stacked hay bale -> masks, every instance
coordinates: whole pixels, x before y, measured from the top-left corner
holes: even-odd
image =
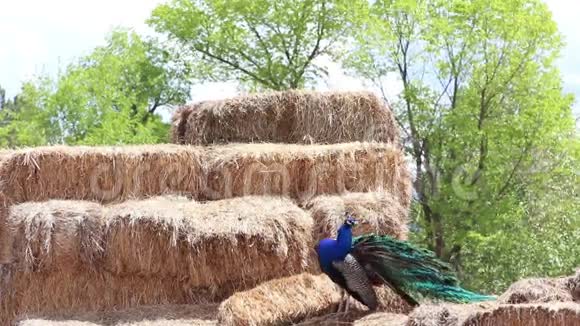
[[[411,197],[411,181],[403,152],[399,146],[398,129],[392,112],[373,94],[366,92],[326,93],[291,91],[270,93],[236,98],[231,100],[203,102],[180,109],[173,118],[172,135],[174,143],[210,146],[221,153],[212,158],[228,157],[229,165],[217,161],[221,175],[209,177],[211,189],[234,196],[240,196],[241,183],[245,188],[244,193],[284,194],[296,200],[299,205],[310,212],[313,218],[312,244],[324,237],[334,236],[344,217],[345,210],[354,213],[362,222],[355,230],[355,234],[374,232],[393,236],[399,239],[407,239],[407,218]],[[335,308],[339,299],[335,286],[326,276],[306,274],[267,282],[253,289],[235,294],[221,305],[218,320],[225,325],[273,325],[300,321],[313,316],[320,316]],[[403,311],[408,308],[401,300],[389,291],[381,294],[383,309],[393,311]],[[323,153],[330,153],[326,162],[315,167],[308,160]],[[315,252],[311,252],[309,273],[320,274]],[[242,169],[254,177],[249,179],[236,179],[235,174]],[[272,155],[266,160],[261,149],[266,147]],[[231,143],[248,143],[245,148]],[[227,191],[223,183],[233,185]],[[359,306],[358,312],[365,310]]]
[[[252,289],[234,294],[220,305],[218,315],[218,322],[222,325],[253,325],[260,326],[288,324],[299,322],[317,326],[321,321],[338,321],[342,322],[353,321],[367,313],[367,309],[358,302],[353,302],[348,314],[339,314],[333,313],[337,309],[341,296],[333,282],[325,275],[313,275],[309,273],[302,274],[268,281]],[[399,297],[385,288],[378,288],[377,292],[380,302],[379,310],[401,313],[408,313],[411,308]]]
[[[306,269],[309,252],[311,218],[287,198],[255,198],[237,198],[205,203],[198,203],[182,198],[159,198],[131,201],[105,206],[94,202],[53,200],[39,203],[29,202],[12,206],[5,224],[8,236],[2,242],[10,256],[5,258],[2,292],[0,300],[0,317],[12,320],[23,313],[32,314],[76,313],[133,307],[143,305],[213,302],[223,299],[233,292],[272,278],[301,272]]]
[[[0,244],[0,322],[8,322],[25,316],[75,315],[150,305],[217,302],[240,290],[220,311],[220,318],[243,324],[244,320],[227,315],[239,310],[225,308],[239,298],[243,301],[254,286],[316,269],[312,252],[314,241],[331,234],[340,222],[345,209],[358,213],[363,221],[362,231],[387,233],[399,238],[406,238],[406,214],[411,198],[410,176],[397,139],[398,132],[391,112],[369,93],[322,93],[290,91],[263,94],[200,104],[182,109],[175,115],[172,131],[175,145],[104,147],[49,147],[7,151],[0,153],[0,233],[2,237]],[[315,311],[323,312],[336,303],[316,303]],[[278,319],[274,323],[287,321],[286,315],[272,312]],[[170,194],[184,197],[161,197]]]
[[[550,303],[522,304],[505,305],[497,304],[442,305],[436,306],[429,305],[417,308],[410,315],[407,324],[409,326],[464,326],[475,325],[490,326],[499,325],[522,326],[534,325],[551,326],[575,326],[580,325],[580,305],[572,302],[554,302]]]
[[[172,142],[180,144],[252,143],[266,142],[271,143],[344,143],[352,141],[394,143],[398,143],[399,133],[393,113],[382,104],[381,100],[369,92],[329,92],[325,93],[304,91],[286,91],[265,93],[219,101],[208,101],[182,107],[173,117],[172,128]]]
[[[82,315],[64,316],[61,314],[53,316],[44,316],[41,318],[37,318],[30,316],[26,319],[18,321],[15,325],[22,326],[132,326],[171,326],[175,325],[182,326],[212,326],[217,325],[215,318],[217,308],[217,304],[201,304],[199,305],[175,305],[153,306],[144,306],[123,310],[81,314]]]

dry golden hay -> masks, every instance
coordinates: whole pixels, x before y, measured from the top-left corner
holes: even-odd
[[[375,143],[353,143],[322,145],[236,144],[210,147],[207,165],[207,194],[209,199],[268,194],[288,196],[302,202],[306,201],[319,194],[336,194],[346,192],[387,191],[393,194],[399,201],[403,207],[409,207],[411,195],[411,180],[403,152],[397,147],[389,144]]]
[[[106,212],[105,257],[103,266],[116,275],[160,276],[187,279],[192,286],[213,288],[217,289],[228,284],[254,284],[261,281],[302,272],[307,268],[307,259],[310,251],[312,220],[308,214],[286,198],[250,196],[204,203],[185,202],[156,199],[141,201],[131,201],[110,207]]]
[[[0,264],[9,263],[3,260],[9,253],[9,249],[6,243],[8,236],[6,233],[6,220],[9,213],[10,202],[8,198],[5,194],[0,191]]]
[[[502,294],[498,302],[512,304],[552,302],[557,301],[562,302],[573,301],[572,292],[567,283],[568,278],[530,278],[518,281],[511,285],[504,294]]]
[[[347,325],[360,326],[405,326],[408,319],[407,315],[399,313],[385,312],[372,312],[360,310],[351,311],[350,309],[348,313],[334,313],[312,318],[294,325],[299,326],[343,326]]]
[[[371,234],[369,233],[382,234],[386,234],[401,240],[406,240],[408,231],[407,225],[408,219],[408,207],[404,206],[392,195],[386,192],[369,192],[365,193],[348,193],[341,195],[319,195],[304,205],[310,210],[315,222],[315,234],[318,239],[335,236],[336,231],[344,221],[344,212],[347,211],[355,215],[359,223],[353,230],[353,235]]]
[[[352,324],[355,326],[404,326],[408,320],[408,316],[401,314],[378,312],[379,313],[374,313],[357,320]]]
[[[31,319],[26,319],[15,324],[18,326],[102,326],[98,324],[90,322],[73,320],[53,320]]]
[[[255,326],[264,325],[288,325],[296,322],[302,325],[318,325],[322,322],[335,321],[345,322],[352,321],[366,313],[367,309],[361,304],[351,299],[349,314],[345,315],[331,313],[337,309],[341,296],[337,286],[325,275],[314,275],[307,273],[268,281],[252,289],[234,294],[220,305],[218,316],[219,325],[229,325],[242,326],[251,325]],[[401,299],[386,288],[376,288],[381,310],[397,312],[407,312],[411,309]]]
[[[513,304],[500,305],[496,303],[456,305],[449,304],[441,305],[429,305],[421,306],[413,311],[409,317],[408,326],[468,326],[472,325],[485,326],[507,325],[512,326],[526,326],[531,325],[554,326],[569,326],[580,325],[580,305],[572,302],[553,302],[551,303],[529,304]]]
[[[578,301],[580,302],[580,269],[579,267],[574,275],[567,278],[566,279],[565,283],[566,287],[570,290],[573,300]]]
[[[48,313],[68,309],[72,312],[95,311],[114,308],[127,308],[145,304],[183,304],[195,302],[220,300],[238,290],[244,290],[266,280],[298,273],[306,270],[310,251],[312,222],[311,217],[288,199],[263,197],[244,197],[201,204],[178,198],[156,198],[140,201],[128,201],[124,203],[100,208],[97,204],[68,201],[51,201],[43,203],[25,203],[12,207],[8,222],[13,230],[11,264],[3,267],[0,287],[3,291],[0,315],[12,318],[23,313]]]
[[[80,201],[62,201],[57,200],[39,203],[27,203],[11,206],[10,211],[6,219],[4,236],[1,240],[2,248],[0,252],[0,261],[10,264],[22,273],[41,271],[56,271],[65,268],[89,268],[102,262],[103,248],[102,240],[103,234],[102,206],[96,203]]]
[[[284,197],[255,197],[236,198],[205,203],[198,203],[178,197],[162,197],[131,201],[104,207],[95,203],[72,201],[52,201],[37,203],[26,203],[13,206],[8,219],[12,266],[21,272],[51,272],[64,269],[85,269],[104,270],[118,276],[161,277],[173,277],[181,279],[184,284],[193,287],[219,288],[226,284],[249,283],[300,272],[306,268],[307,258],[310,251],[312,220],[307,213]]]
[[[242,143],[262,142],[275,143],[341,143],[355,141],[375,141],[389,143],[398,142],[399,131],[392,112],[377,96],[370,92],[320,92],[291,90],[293,91],[271,92],[241,96],[225,100],[200,102],[180,109],[175,113],[172,123],[172,142],[180,144],[208,144],[237,142]]]
[[[215,319],[217,310],[217,304],[200,304],[198,305],[173,305],[143,306],[126,310],[84,314],[78,315],[30,316],[23,320],[17,322],[17,326],[128,326],[159,326],[180,325],[209,326],[218,325]]]
[[[252,289],[234,294],[219,306],[218,323],[222,325],[249,326],[290,324],[312,316],[324,314],[334,308],[340,299],[340,294],[333,283],[324,275],[315,276],[307,273],[266,282]]]
[[[106,323],[90,322],[74,320],[53,320],[33,319],[30,319],[19,322],[16,326],[215,326],[218,324],[214,321],[210,320],[184,319],[164,319],[150,320],[136,321],[113,323]]]
[[[172,143],[179,144],[185,144],[183,137],[186,131],[187,124],[188,118],[192,111],[192,107],[188,106],[181,106],[175,111],[172,117],[170,136]]]
[[[0,185],[3,184],[4,192],[13,202],[42,201],[51,199],[94,200],[105,202],[121,201],[133,197],[146,197],[172,193],[195,194],[199,193],[203,178],[201,163],[203,151],[199,148],[187,146],[166,145],[148,146],[102,147],[76,147],[60,146],[32,148],[10,151],[0,169]]]
[[[220,199],[252,195],[287,195],[298,200],[306,200],[318,194],[333,194],[345,192],[387,191],[395,195],[404,207],[409,207],[411,195],[411,181],[403,152],[396,146],[378,143],[348,143],[328,145],[237,144],[207,148],[172,145],[112,147],[70,147],[60,146],[18,150],[11,153],[0,171],[0,182],[3,186],[4,193],[14,203],[55,199],[80,200],[93,200],[107,203],[166,194],[181,194],[196,199]]]
[[[119,277],[107,272],[98,272],[87,270],[63,270],[52,273],[21,273],[14,268],[3,272],[2,286],[2,296],[0,300],[0,325],[9,325],[12,321],[28,316],[65,315],[70,316],[90,312],[129,308],[146,305],[191,304],[201,303],[212,298],[212,293],[204,293],[203,289],[196,289],[189,287],[186,281],[174,278],[146,278],[135,276]]]

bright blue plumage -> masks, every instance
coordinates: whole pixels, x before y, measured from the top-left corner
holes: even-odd
[[[318,255],[321,270],[343,289],[360,302],[374,309],[376,305],[376,297],[371,285],[365,283],[366,279],[366,275],[346,275],[339,268],[336,263],[339,262],[344,262],[352,249],[353,238],[352,233],[352,227],[357,223],[352,217],[348,217],[343,225],[339,228],[336,240],[331,238],[322,239],[318,244],[316,248]],[[357,288],[350,280],[354,280],[355,284],[360,284]],[[364,270],[359,266],[355,266],[359,270]],[[355,261],[354,258],[349,261]],[[361,276],[364,279],[360,280]]]
[[[371,285],[387,285],[412,306],[418,305],[418,298],[427,297],[461,303],[494,300],[494,297],[479,294],[463,289],[458,285],[458,281],[449,265],[437,259],[433,253],[423,249],[417,248],[406,242],[394,239],[388,236],[364,235],[353,238],[352,227],[357,223],[350,215],[338,231],[337,239],[326,238],[319,242],[316,249],[319,259],[321,270],[349,294],[372,310],[376,308],[376,295]]]
[[[337,239],[326,238],[320,241],[317,249],[322,270],[327,271],[331,271],[335,268],[331,265],[333,261],[342,261],[350,251],[352,247],[352,225],[343,224],[339,229]]]

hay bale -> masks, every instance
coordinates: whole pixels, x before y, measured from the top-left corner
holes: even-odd
[[[519,326],[537,325],[548,326],[559,326],[580,325],[580,305],[569,302],[565,303],[559,302],[553,303],[510,305],[500,305],[495,303],[458,305],[449,304],[441,305],[429,305],[421,306],[413,311],[409,316],[408,326],[467,326],[471,325],[486,326],[504,325]]]
[[[103,229],[102,206],[96,203],[80,201],[64,201],[57,200],[40,203],[27,203],[11,206],[9,214],[6,219],[5,227],[6,231],[2,240],[2,249],[0,260],[7,264],[11,264],[17,270],[22,273],[41,271],[57,272],[63,269],[95,268],[102,263],[103,249],[102,236]]]
[[[306,321],[295,324],[301,326],[316,326],[320,325],[327,326],[343,326],[347,325],[358,326],[404,326],[408,318],[406,315],[397,313],[379,312],[371,313],[368,311],[362,311],[358,310],[350,312],[350,309],[348,313],[336,313],[310,319]]]
[[[174,319],[166,320],[168,319],[151,320],[137,321],[114,323],[97,323],[72,320],[53,320],[29,319],[18,323],[17,326],[214,326],[218,324],[214,321],[210,321],[193,319]]]
[[[530,303],[554,302],[557,301],[562,302],[573,301],[572,291],[567,286],[568,278],[530,278],[518,281],[511,285],[500,297],[498,302],[511,304]]]
[[[488,309],[493,309],[498,305],[486,302],[481,304],[431,304],[421,305],[413,310],[409,315],[407,326],[457,326],[464,325],[466,320],[481,311]]]
[[[563,283],[564,283],[565,288],[569,290],[572,297],[573,301],[579,301],[580,303],[580,268],[578,269],[577,269],[575,274],[571,276],[561,278]]]
[[[96,203],[72,201],[51,201],[39,203],[26,203],[13,206],[8,221],[12,252],[11,258],[12,266],[22,273],[49,272],[66,269],[78,270],[83,269],[103,270],[119,276],[160,277],[172,277],[181,279],[192,287],[218,288],[226,284],[249,283],[300,272],[306,268],[307,258],[310,251],[312,221],[309,215],[286,198],[247,197],[204,203],[198,203],[177,197],[159,197],[138,201],[131,201],[104,207]]]
[[[134,307],[140,305],[179,304],[221,300],[237,290],[243,290],[263,281],[302,272],[306,269],[310,250],[312,221],[308,214],[287,199],[262,197],[247,197],[201,204],[179,198],[156,198],[140,201],[128,201],[124,203],[100,208],[97,204],[62,201],[20,204],[12,208],[8,220],[13,231],[11,264],[3,266],[1,279],[0,315],[10,320],[23,313],[81,312]]]
[[[20,326],[101,326],[97,324],[90,322],[71,320],[50,320],[34,319],[25,320],[20,322],[15,325]]]
[[[219,146],[208,148],[172,145],[111,147],[68,147],[62,146],[27,149],[11,152],[0,170],[0,184],[4,185],[4,193],[14,203],[55,199],[100,201],[104,203],[117,202],[133,198],[142,198],[167,194],[181,194],[196,199],[210,199],[214,200],[252,195],[287,195],[295,199],[306,200],[318,194],[334,194],[347,191],[358,192],[384,190],[394,194],[406,208],[410,204],[411,190],[410,176],[402,150],[393,145],[374,143],[348,143],[342,144],[311,146],[271,144],[243,144]]]
[[[161,195],[169,193],[178,193],[194,195],[200,192],[203,176],[201,164],[203,151],[199,148],[187,146],[164,145],[148,146],[138,146],[108,147],[60,146],[32,148],[10,151],[0,169],[0,183],[3,187],[3,191],[13,202],[42,201],[53,199],[82,200],[92,200],[104,202],[115,202],[134,197],[145,197]]]
[[[179,144],[185,144],[184,136],[186,131],[189,116],[193,111],[194,107],[185,106],[181,106],[175,111],[172,117],[170,136],[172,143]]]
[[[355,141],[375,141],[389,143],[397,143],[399,130],[391,110],[376,96],[370,92],[318,92],[293,90],[280,92],[271,92],[241,96],[225,100],[202,102],[182,108],[175,113],[172,123],[172,142],[180,144],[197,144],[202,145],[237,142],[242,143],[262,142],[275,143],[341,143]]]
[[[340,320],[340,322],[353,321],[363,315],[368,311],[363,305],[351,299],[349,315],[331,313],[337,309],[341,296],[338,287],[325,275],[314,275],[307,273],[268,281],[252,289],[234,294],[220,305],[218,316],[219,325],[233,325],[237,326],[252,325],[287,325],[298,322],[302,325],[319,325],[323,322],[335,321]],[[379,309],[384,311],[399,312],[407,312],[411,309],[397,296],[387,288],[376,288],[379,300]]]
[[[353,235],[359,235],[372,233],[379,234],[386,234],[401,240],[406,240],[408,231],[407,225],[408,219],[408,207],[404,206],[392,195],[386,192],[368,192],[366,193],[349,193],[341,195],[322,195],[314,198],[305,204],[305,207],[310,210],[315,222],[315,234],[317,239],[336,236],[336,231],[344,221],[344,212],[348,211],[354,214],[360,222],[353,230]]]
[[[13,321],[27,316],[74,315],[92,312],[130,308],[145,305],[191,304],[212,300],[212,294],[189,286],[186,281],[174,278],[146,278],[135,276],[120,277],[107,272],[86,270],[76,270],[67,269],[52,273],[48,272],[22,273],[13,267],[3,273],[3,292],[0,301],[0,325],[8,325]]]
[[[547,304],[504,305],[492,310],[481,311],[466,320],[465,325],[475,325],[490,326],[501,325],[524,326],[534,325],[551,326],[576,326],[580,325],[580,305],[572,303],[551,303]]]
[[[234,294],[220,305],[218,315],[218,324],[223,325],[233,325],[237,326],[250,325],[256,326],[263,325],[285,325],[302,320],[308,317],[320,315],[328,312],[332,309],[336,309],[338,303],[340,299],[340,294],[330,279],[324,275],[315,276],[305,273],[298,275],[266,282],[252,289]]]
[[[307,268],[307,258],[310,251],[312,220],[308,214],[288,199],[269,197],[243,197],[204,203],[184,202],[162,199],[153,199],[142,201],[131,201],[110,207],[105,214],[106,224],[104,268],[117,275],[159,276],[186,279],[191,286],[212,288],[216,290],[229,284],[254,284],[261,281],[302,272]]]
[[[23,320],[17,322],[17,326],[47,326],[51,325],[62,326],[144,326],[194,325],[203,326],[217,325],[215,318],[217,308],[217,304],[201,304],[197,305],[177,305],[145,306],[119,311],[112,311],[71,316],[66,315],[44,316],[30,316]]]
[[[10,262],[4,259],[9,256],[8,236],[6,228],[6,220],[9,214],[10,201],[8,197],[4,193],[0,191],[0,265]]]
[[[218,324],[212,321],[185,319],[177,319],[167,320],[163,319],[159,320],[151,320],[126,322],[112,324],[106,323],[98,323],[70,320],[63,321],[61,320],[54,321],[56,320],[29,319],[18,323],[17,326],[213,326]]]
[[[410,174],[406,164],[403,152],[397,146],[377,143],[345,143],[347,144],[317,145],[241,144],[216,146],[209,149],[207,165],[207,199],[214,199],[254,195],[285,195],[303,202],[319,194],[336,194],[346,192],[386,191],[392,193],[404,207],[409,207],[411,195],[411,183]]]
[[[379,313],[374,313],[355,321],[352,325],[359,326],[383,326],[387,325],[390,326],[404,326],[408,320],[408,316],[401,314],[390,313],[378,312]]]

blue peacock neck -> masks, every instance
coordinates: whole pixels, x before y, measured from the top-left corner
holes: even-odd
[[[352,246],[352,228],[350,225],[344,224],[339,228],[336,243],[337,248],[336,248],[341,255],[345,256],[350,253]]]
[[[343,260],[350,253],[352,246],[352,233],[351,226],[346,223],[339,228],[336,239],[330,238],[322,239],[318,244],[316,249],[318,254],[321,267],[326,273],[335,273],[336,271],[333,266],[333,262]]]

